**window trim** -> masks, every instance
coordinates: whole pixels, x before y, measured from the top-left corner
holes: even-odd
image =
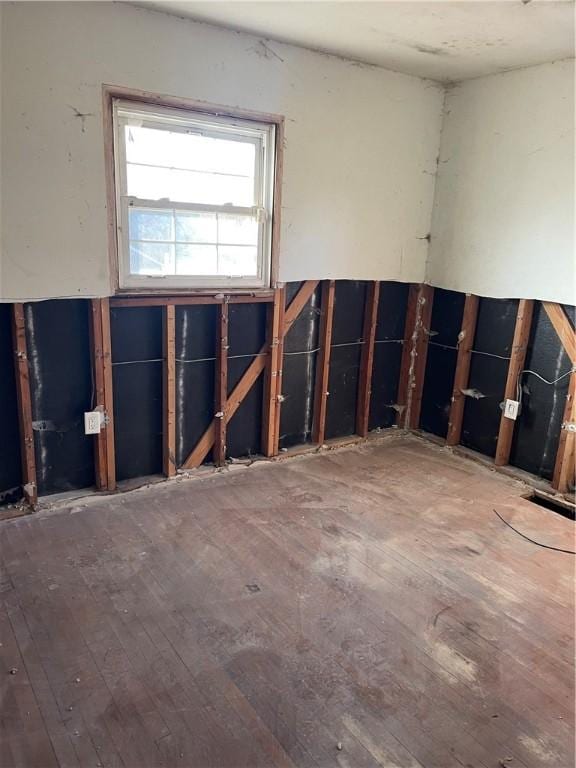
[[[177,97],[167,96],[115,86],[103,85],[103,103],[109,250],[112,294],[211,295],[222,293],[236,294],[267,295],[278,283],[278,261],[284,133],[284,116],[250,111]],[[272,173],[271,196],[271,213],[267,234],[269,245],[268,275],[257,286],[253,278],[198,279],[185,276],[172,276],[159,279],[160,285],[152,278],[143,277],[137,284],[121,287],[120,280],[121,255],[119,237],[118,205],[116,179],[119,171],[115,135],[114,105],[117,100],[136,110],[140,107],[153,113],[154,107],[177,110],[181,113],[186,110],[213,117],[215,122],[224,118],[273,127],[275,135],[274,148],[269,154],[270,169]]]

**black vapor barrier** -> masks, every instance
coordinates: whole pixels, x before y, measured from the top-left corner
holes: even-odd
[[[397,413],[396,409],[399,379],[401,366],[409,288],[408,284],[392,282],[381,282],[376,327],[371,388],[371,397],[369,417],[369,430],[392,427],[396,422]]]
[[[216,329],[218,307],[214,305],[198,305],[186,307],[177,305],[175,315],[176,395],[176,455],[177,465],[181,466],[212,422],[214,415],[215,389]],[[212,459],[210,451],[204,460],[209,463]]]
[[[449,418],[458,351],[458,338],[461,328],[465,297],[462,293],[441,289],[435,289],[429,334],[427,356],[420,419],[420,428],[426,431],[444,438],[447,436]]]
[[[157,307],[111,308],[111,332],[114,408],[114,424],[117,480],[122,480],[162,473],[162,433],[163,429],[162,416],[163,395],[162,390],[163,366],[162,307]]]
[[[90,301],[79,299],[75,300],[52,300],[26,304],[25,313],[38,493],[42,495],[90,487],[94,485],[94,438],[84,434],[84,412],[93,409],[95,395],[90,354]]]
[[[517,392],[521,403],[519,415],[515,427],[510,460],[510,464],[547,479],[552,478],[571,371],[571,363],[542,305],[537,303],[535,307],[526,359],[523,372],[519,376]],[[575,326],[575,307],[565,306],[565,311]]]
[[[315,384],[316,363],[318,354],[321,290],[319,286],[309,300],[285,337],[282,367],[282,393],[283,399],[280,416],[280,432],[279,447],[285,448],[310,442],[311,438]],[[286,284],[286,307],[290,304],[302,285],[299,281]]]
[[[22,482],[17,399],[11,323],[12,313],[12,305],[0,304],[0,504],[13,503],[19,500],[22,496]]]
[[[359,371],[362,348],[367,282],[341,280],[335,283],[334,312],[330,356],[325,434],[327,439],[348,436],[356,432],[356,412],[359,380]]]
[[[228,341],[228,396],[230,394],[254,359],[261,351],[266,341],[266,322],[268,309],[266,303],[243,304],[229,304]],[[231,458],[247,456],[261,453],[261,444],[264,376],[260,375],[244,399],[227,426],[226,447],[226,455]]]

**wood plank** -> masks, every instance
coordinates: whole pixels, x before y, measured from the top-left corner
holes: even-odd
[[[413,353],[415,341],[416,325],[418,306],[419,285],[415,284],[411,284],[409,288],[405,324],[404,337],[398,387],[397,402],[398,409],[396,421],[397,426],[405,428],[407,425],[407,408],[409,400],[411,376],[411,370],[413,362]]]
[[[407,426],[411,429],[418,429],[419,425],[423,390],[432,310],[433,304],[434,290],[432,286],[422,284],[419,288],[414,353],[409,390],[409,397],[407,407]]]
[[[175,766],[345,766],[371,768],[377,765],[490,768],[509,757],[511,766],[574,766],[573,712],[574,653],[569,638],[573,629],[572,559],[530,544],[499,523],[491,508],[506,510],[506,518],[537,541],[573,549],[573,523],[522,498],[515,482],[447,454],[439,461],[438,450],[422,440],[399,436],[370,441],[364,446],[283,463],[270,462],[255,471],[219,474],[193,484],[176,483],[139,494],[110,497],[0,527],[5,602],[0,695],[5,710],[0,727],[3,768],[38,765]],[[394,473],[392,494],[381,482]]]
[[[321,318],[319,340],[319,350],[316,368],[316,378],[312,438],[314,443],[320,444],[324,443],[327,405],[330,357],[335,294],[335,280],[328,280],[323,282],[322,289]]]
[[[576,433],[565,428],[564,424],[576,424],[576,373],[572,372],[570,379],[566,400],[558,447],[556,457],[552,483],[552,487],[562,494],[569,492],[574,483],[575,477],[576,455]]]
[[[278,288],[276,292],[274,304],[270,306],[268,311],[267,326],[269,355],[265,373],[262,432],[262,451],[265,456],[270,457],[277,454],[277,414],[279,417],[280,404],[278,399],[281,393],[283,334],[283,321],[285,305],[285,288]]]
[[[517,399],[518,378],[524,366],[530,333],[534,304],[533,300],[520,299],[519,303],[513,340],[504,395],[504,399]],[[500,466],[508,465],[514,429],[515,421],[505,417],[503,411],[501,417],[495,459],[495,465]]]
[[[284,336],[288,333],[293,323],[298,317],[316,289],[320,281],[316,280],[309,280],[304,282],[286,310],[284,318]]]
[[[213,458],[215,466],[224,466],[226,457],[226,431],[227,427],[225,415],[227,399],[228,379],[228,301],[223,301],[218,309],[218,316],[216,340],[215,391],[214,443]]]
[[[266,290],[255,294],[237,294],[217,292],[206,294],[200,293],[174,296],[170,294],[149,296],[118,296],[110,298],[110,306],[116,308],[124,308],[173,305],[178,306],[188,306],[221,304],[224,299],[233,304],[240,303],[272,303],[274,299],[274,291]]]
[[[33,427],[30,380],[25,321],[25,308],[23,303],[14,303],[12,310],[13,347],[15,356],[15,367],[18,415],[20,434],[20,447],[22,470],[22,481],[24,497],[30,506],[34,508],[38,499]]]
[[[104,395],[104,408],[106,420],[103,429],[106,434],[106,490],[112,491],[116,489],[115,449],[114,428],[113,385],[112,363],[109,298],[101,298],[99,303],[102,331],[102,356]]]
[[[568,317],[564,309],[560,304],[549,302],[541,302],[552,324],[556,331],[567,354],[570,359],[573,366],[576,366],[576,334]]]
[[[90,407],[95,410],[100,410],[104,415],[104,378],[103,355],[102,324],[100,299],[91,299],[90,326],[91,357],[94,382],[94,399]],[[101,429],[100,433],[94,436],[95,449],[94,453],[95,461],[95,485],[98,490],[105,490],[107,486],[107,451],[106,447],[107,429]]]
[[[372,281],[369,286],[366,299],[365,308],[363,336],[363,343],[359,373],[359,390],[357,403],[356,426],[356,432],[361,436],[366,436],[368,432],[371,392],[371,388],[374,353],[374,347],[380,288],[380,281]]]
[[[479,300],[477,296],[467,293],[465,300],[460,334],[458,340],[458,349],[456,366],[446,442],[450,446],[459,444],[461,435],[463,417],[465,401],[465,396],[462,391],[466,389],[468,385],[471,359],[471,352],[474,340],[478,312]]]
[[[163,355],[164,359],[163,366],[163,472],[168,477],[173,477],[176,473],[176,394],[175,371],[175,305],[167,305],[163,311]]]

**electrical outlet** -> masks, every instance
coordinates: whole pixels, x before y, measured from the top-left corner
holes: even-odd
[[[519,407],[519,402],[515,400],[510,399],[506,399],[504,407],[504,416],[509,419],[516,420],[518,415]]]
[[[103,414],[99,411],[93,411],[89,412],[84,412],[85,435],[94,434],[99,434],[101,429],[102,419]]]

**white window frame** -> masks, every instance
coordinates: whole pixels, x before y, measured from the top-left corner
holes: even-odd
[[[117,250],[118,254],[118,284],[120,290],[160,290],[213,289],[217,291],[227,288],[245,290],[269,288],[271,283],[272,235],[276,141],[276,124],[218,115],[193,109],[168,107],[114,98],[112,108],[114,146]],[[211,137],[254,142],[256,147],[255,202],[254,207],[242,207],[230,205],[211,205],[136,198],[127,195],[127,166],[123,128],[129,120],[138,120],[139,124],[172,131],[195,131]],[[201,211],[251,216],[256,215],[259,223],[257,254],[257,276],[134,275],[130,271],[129,225],[129,210],[131,206],[156,210]]]

